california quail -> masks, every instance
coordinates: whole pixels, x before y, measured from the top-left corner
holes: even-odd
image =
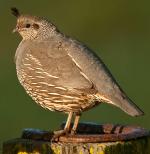
[[[20,14],[16,8],[12,8],[12,12],[17,18],[17,23],[16,27],[14,31],[19,32],[23,39],[19,45],[16,52],[15,57],[16,66],[17,74],[19,81],[26,91],[32,98],[38,104],[45,108],[50,110],[63,112],[68,114],[68,118],[63,132],[69,132],[71,120],[74,113],[75,119],[72,131],[73,132],[76,130],[79,120],[80,115],[82,112],[92,108],[97,105],[103,102],[111,104],[116,106],[120,108],[127,113],[132,116],[139,116],[143,114],[143,113],[128,97],[123,91],[120,87],[107,68],[100,58],[90,49],[78,41],[72,38],[66,36],[57,29],[55,25],[48,21],[42,18],[34,16],[28,15],[24,15]]]

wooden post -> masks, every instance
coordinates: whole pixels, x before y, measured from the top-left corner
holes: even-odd
[[[101,125],[85,123],[80,123],[79,126],[77,135],[69,135],[60,137],[58,142],[51,142],[52,133],[44,131],[30,129],[26,129],[23,133],[21,138],[11,140],[4,142],[3,147],[3,154],[150,154],[150,136],[149,131],[139,127],[127,126],[113,125],[109,124]]]

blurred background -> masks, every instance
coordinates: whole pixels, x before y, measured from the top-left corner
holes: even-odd
[[[149,10],[150,2],[148,1],[131,1],[127,0],[125,1],[115,0],[113,1],[109,0],[105,1],[99,0],[91,1],[93,0],[62,0],[64,1],[56,0],[33,1],[5,0],[1,0],[0,3],[0,78],[0,144],[4,141],[13,138],[20,137],[21,133],[24,128],[38,128],[48,130],[57,129],[62,121],[66,120],[66,115],[56,112],[51,112],[42,108],[32,101],[32,100],[25,92],[17,80],[14,59],[14,55],[21,38],[18,34],[12,34],[12,30],[15,26],[16,22],[16,18],[10,14],[10,7],[14,6],[24,13],[45,17],[53,22],[60,30],[66,34],[76,38],[84,43],[95,51],[103,60],[119,83],[133,101],[145,112],[145,116],[135,118],[129,116],[117,108],[107,104],[103,104],[83,114],[81,121],[88,121],[100,123],[113,123],[137,125],[150,129],[150,101],[149,103],[150,92],[149,88],[150,84],[150,8]]]

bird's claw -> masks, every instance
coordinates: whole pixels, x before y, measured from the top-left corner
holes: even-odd
[[[76,134],[76,130],[71,129],[73,130],[71,130],[71,135],[75,135]]]
[[[64,135],[68,134],[68,130],[57,130],[59,131],[54,131],[54,134],[51,140],[54,141],[59,141],[59,137]]]

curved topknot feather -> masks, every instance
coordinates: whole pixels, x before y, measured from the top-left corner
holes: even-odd
[[[11,9],[12,14],[17,17],[21,16],[20,15],[19,10],[17,8],[13,7]]]

